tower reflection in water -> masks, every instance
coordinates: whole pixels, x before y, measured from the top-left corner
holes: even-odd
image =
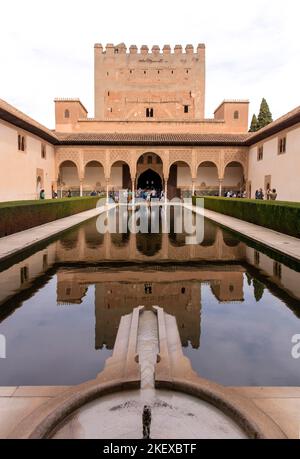
[[[149,307],[156,305],[163,307],[165,311],[176,316],[182,345],[196,348],[200,347],[201,315],[201,284],[210,283],[213,292],[219,301],[243,301],[243,274],[246,270],[237,263],[243,258],[244,249],[243,244],[236,243],[229,245],[225,243],[222,230],[206,220],[204,238],[200,245],[185,245],[185,233],[174,233],[174,224],[172,220],[170,234],[160,233],[153,234],[133,233],[100,234],[95,231],[95,222],[91,221],[77,232],[78,239],[76,247],[65,249],[65,244],[59,245],[57,255],[59,262],[69,264],[68,269],[60,268],[57,274],[58,284],[57,296],[60,304],[80,303],[88,285],[95,284],[95,349],[104,347],[113,348],[121,316],[130,313],[133,308],[142,305]],[[83,263],[91,266],[76,267],[71,265],[79,260]],[[120,263],[118,267],[112,265],[103,267],[103,262]],[[202,262],[199,266],[188,266],[192,263]],[[102,262],[102,267],[95,266],[98,262]],[[131,266],[120,266],[125,262]]]

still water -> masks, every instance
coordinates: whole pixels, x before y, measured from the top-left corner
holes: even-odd
[[[176,317],[184,353],[191,360],[193,368],[202,376],[226,385],[300,385],[300,360],[292,357],[292,337],[300,332],[300,265],[269,250],[241,240],[238,235],[225,231],[207,219],[202,243],[186,245],[182,234],[169,233],[137,234],[128,232],[121,234],[100,234],[96,227],[96,219],[92,219],[52,240],[0,265],[0,333],[6,337],[6,359],[0,359],[0,385],[66,385],[77,384],[95,377],[103,368],[105,361],[112,353],[120,318],[139,305],[158,305]]]

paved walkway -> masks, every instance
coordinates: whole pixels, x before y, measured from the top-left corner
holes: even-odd
[[[263,244],[273,249],[297,260],[300,260],[300,239],[257,225],[229,216],[206,209],[204,211],[204,216],[226,227],[236,231],[248,237],[256,242]],[[185,207],[195,211],[200,214],[203,214],[203,209],[194,207],[196,206],[187,205]]]
[[[275,421],[290,439],[300,439],[300,388],[296,387],[230,387],[240,395],[250,399],[263,411]],[[40,406],[69,388],[66,386],[19,386],[17,387],[0,387],[0,439],[6,438],[13,429],[27,416]]]
[[[107,206],[102,206],[67,217],[22,231],[5,237],[0,238],[0,261],[9,257],[21,251],[26,249],[35,244],[58,234],[70,228],[98,215],[104,211],[115,206],[114,204],[110,204]]]

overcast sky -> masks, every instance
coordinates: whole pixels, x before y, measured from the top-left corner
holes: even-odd
[[[93,43],[118,43],[125,42],[126,46],[147,44],[150,48],[154,44],[165,45],[206,43],[206,117],[212,117],[214,109],[225,98],[245,98],[250,100],[250,119],[253,112],[258,112],[261,97],[267,98],[274,119],[299,105],[300,51],[300,2],[296,0],[248,0],[205,1],[199,0],[106,0],[42,0],[3,0],[1,4],[0,51],[0,97],[7,101],[50,128],[54,128],[54,109],[53,98],[58,97],[79,97],[89,112],[89,116],[93,116]]]

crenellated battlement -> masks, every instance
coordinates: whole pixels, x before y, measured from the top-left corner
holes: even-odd
[[[102,44],[97,43],[93,46],[97,50],[98,54],[113,55],[117,57],[119,55],[139,55],[143,56],[149,54],[155,56],[162,55],[168,55],[172,54],[174,55],[183,54],[187,55],[196,54],[201,54],[205,48],[205,44],[199,43],[196,48],[191,44],[187,44],[184,52],[182,45],[178,44],[174,46],[173,51],[169,44],[165,44],[162,49],[157,45],[153,45],[150,49],[147,45],[143,45],[139,48],[135,45],[130,45],[128,53],[127,48],[125,44],[121,43],[117,45],[110,43],[103,47]]]

